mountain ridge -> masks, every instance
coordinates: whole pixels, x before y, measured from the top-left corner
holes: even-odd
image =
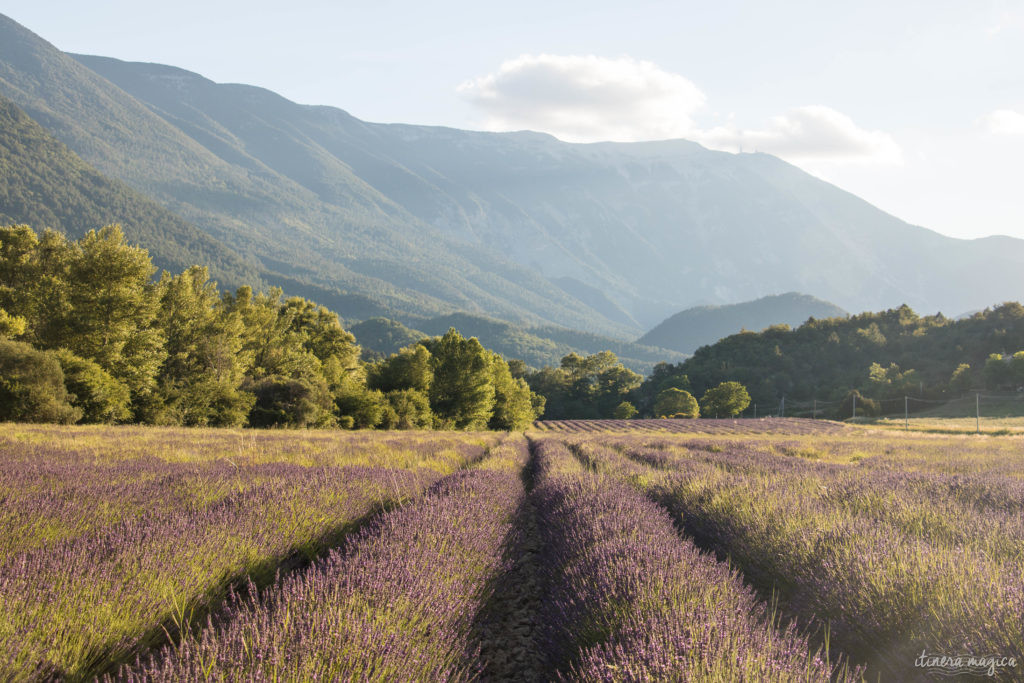
[[[920,310],[960,310],[997,301],[1017,293],[1016,269],[1024,263],[1024,240],[1002,244],[950,238],[896,219],[849,193],[770,155],[717,153],[685,140],[632,143],[569,144],[545,134],[462,131],[453,128],[363,122],[334,107],[291,105],[303,114],[276,123],[279,131],[293,125],[395,205],[460,242],[492,248],[556,282],[566,277],[603,292],[642,329],[699,300],[730,304],[781,291],[808,291],[851,310],[873,310],[906,302]],[[162,107],[182,106],[161,84],[164,67],[82,56],[76,57],[143,100]],[[179,86],[194,95],[199,83],[226,112],[232,92],[245,92],[286,106],[287,100],[254,86],[218,85],[188,72],[174,71]],[[963,285],[965,271],[993,262],[997,283],[976,294]]]
[[[539,132],[491,133],[439,127],[363,122],[337,107],[296,104],[265,88],[219,83],[180,68],[80,55],[66,55],[9,19],[0,18],[0,89],[87,162],[138,189],[259,266],[263,279],[331,306],[347,319],[381,316],[409,322],[463,311],[529,328],[552,326],[629,339],[695,302],[734,303],[782,291],[805,291],[851,310],[878,310],[907,303],[919,310],[971,310],[1020,296],[1023,240],[958,240],[900,221],[852,195],[770,155],[716,153],[688,140],[573,145]]]
[[[320,302],[350,316],[343,306],[353,294],[368,299],[365,314],[415,315],[467,310],[532,324],[557,323],[630,336],[630,328],[612,323],[525,268],[481,247],[453,242],[352,177],[339,176],[339,164],[332,164],[329,180],[341,178],[351,200],[340,206],[321,201],[313,192],[265,165],[226,158],[232,141],[221,134],[229,149],[219,148],[220,157],[170,121],[120,87],[76,61],[12,20],[0,15],[0,91],[99,172],[124,182],[260,265],[262,279],[269,284],[299,284]]]

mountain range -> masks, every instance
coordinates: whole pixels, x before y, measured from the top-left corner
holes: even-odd
[[[772,155],[715,152],[688,141],[570,144],[541,133],[484,133],[437,127],[366,123],[337,108],[297,104],[260,87],[218,83],[175,67],[66,53],[0,14],[0,95],[34,122],[36,138],[51,136],[64,152],[161,216],[131,233],[162,265],[203,259],[223,285],[271,284],[327,305],[352,322],[382,316],[424,331],[423,321],[460,313],[534,329],[574,330],[632,340],[672,314],[692,306],[727,304],[790,291],[808,292],[852,311],[908,305],[923,312],[971,310],[1021,296],[1024,241],[1005,237],[959,240],[908,224]],[[108,205],[92,215],[100,222],[133,222]],[[0,214],[10,220],[22,219],[0,203]],[[54,220],[35,210],[33,221]]]

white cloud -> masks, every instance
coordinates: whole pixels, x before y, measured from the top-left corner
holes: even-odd
[[[1007,109],[1003,109],[994,111],[984,118],[989,132],[1000,135],[1024,135],[1024,115],[1016,111]]]
[[[824,161],[842,163],[900,163],[901,149],[888,133],[862,129],[847,116],[826,106],[802,106],[772,119],[764,129],[743,129],[731,124],[702,130],[693,118],[705,105],[706,95],[686,77],[663,70],[654,63],[627,57],[608,59],[601,56],[526,55],[504,62],[496,72],[463,83],[457,90],[484,113],[483,128],[498,131],[529,129],[543,131],[570,142],[659,140],[673,138],[689,138],[712,148],[730,151],[764,151],[795,161]]]
[[[664,71],[651,62],[625,57],[611,59],[594,56],[565,56],[542,54],[524,56],[504,62],[497,72],[463,83],[457,90],[485,113],[484,126],[491,130],[540,129],[564,140],[580,142],[604,140],[630,141],[684,137],[692,128],[691,114],[705,104],[705,96],[694,84],[682,76]]]
[[[770,153],[794,161],[825,161],[843,163],[901,163],[902,150],[891,136],[881,131],[862,129],[847,115],[826,106],[803,106],[771,119],[768,126],[762,129],[741,129],[732,125],[696,132],[695,139],[708,147],[730,151],[758,151]]]

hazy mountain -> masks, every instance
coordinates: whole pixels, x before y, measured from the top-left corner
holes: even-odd
[[[786,290],[810,292],[850,310],[878,309],[905,302],[922,311],[969,309],[1021,295],[1024,241],[1005,238],[960,241],[902,222],[850,194],[769,155],[716,153],[691,142],[569,144],[537,133],[493,134],[431,127],[364,123],[338,109],[297,105],[259,88],[215,84],[195,74],[167,67],[92,57],[76,57],[233,164],[264,164],[331,204],[345,205],[358,182],[374,189],[393,206],[463,242],[488,247],[553,279],[563,291],[618,322],[652,325],[674,311],[698,302],[731,303]],[[583,294],[580,285],[609,299],[610,307]]]
[[[883,309],[906,302],[922,312],[976,309],[1021,296],[1024,241],[1003,237],[959,241],[901,221],[771,155],[715,153],[690,142],[568,144],[538,133],[481,133],[434,127],[365,123],[335,108],[299,105],[261,88],[217,83],[178,68],[81,56],[73,60],[10,20],[0,20],[0,90],[89,163],[137,188],[261,266],[263,279],[335,307],[348,320],[382,315],[408,322],[461,310],[535,327],[547,325],[629,337],[690,305],[741,302],[784,290],[808,292],[851,310]]]
[[[784,294],[769,296],[745,303],[717,306],[699,306],[682,311],[668,318],[637,340],[638,344],[662,347],[691,355],[699,347],[713,343],[743,330],[760,331],[772,325],[783,324],[796,328],[812,317],[817,319],[847,316],[847,312],[835,305],[811,296],[792,292]]]
[[[631,328],[608,320],[539,275],[484,247],[453,240],[408,212],[354,174],[345,163],[301,131],[306,116],[318,127],[348,116],[338,111],[296,105],[267,91],[243,86],[218,86],[198,76],[170,68],[159,68],[159,84],[179,109],[163,110],[134,96],[4,16],[0,18],[0,94],[7,97],[84,160],[104,174],[122,180],[257,264],[263,280],[330,306],[348,319],[383,315],[435,315],[462,309],[532,324],[552,323],[628,335]],[[214,97],[203,96],[208,85]]]

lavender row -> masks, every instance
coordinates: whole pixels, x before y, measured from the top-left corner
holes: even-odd
[[[221,599],[227,586],[247,575],[260,582],[270,579],[277,564],[295,555],[313,554],[337,541],[349,527],[379,508],[416,496],[435,475],[391,470],[311,470],[296,468],[279,481],[256,486],[206,505],[136,518],[54,546],[13,555],[0,568],[0,640],[6,644],[6,662],[0,657],[0,673],[18,677],[29,672],[60,676],[79,676],[98,670],[163,637],[165,628],[182,628]]]
[[[620,420],[612,419],[588,420],[541,420],[534,423],[536,429],[548,432],[577,433],[627,432],[725,434],[818,434],[839,433],[849,429],[842,424],[825,420],[817,421],[787,418],[763,418],[759,419],[643,419]]]
[[[502,545],[524,492],[514,465],[507,467],[499,463],[460,472],[442,479],[418,502],[385,514],[309,571],[293,574],[266,592],[233,601],[217,626],[212,621],[200,635],[184,639],[179,645],[119,673],[124,680],[311,680],[453,680],[473,678],[481,669],[471,632],[473,618],[487,598],[488,579],[502,570]],[[522,463],[513,453],[504,455],[505,462]]]
[[[832,643],[856,661],[869,663],[870,671],[900,680],[915,676],[914,661],[921,651],[991,653],[1024,661],[1024,524],[1014,498],[1016,488],[1001,475],[992,475],[987,489],[983,472],[966,484],[967,494],[945,475],[898,472],[861,467],[845,467],[740,451],[685,451],[661,457],[643,446],[626,450],[633,460],[609,466],[642,487],[680,519],[685,528],[707,546],[730,557],[749,579],[766,590],[779,590],[783,609],[806,620],[830,624]],[[664,465],[669,462],[667,474],[630,472],[637,464]],[[1006,497],[997,501],[975,494],[1000,489]],[[626,460],[608,448],[602,455],[607,461]]]
[[[183,629],[219,605],[230,585],[250,579],[261,585],[270,582],[280,563],[296,564],[319,555],[375,512],[414,498],[446,472],[485,453],[481,445],[467,441],[465,450],[426,448],[407,442],[393,453],[396,461],[419,465],[411,470],[375,467],[308,467],[282,462],[259,464],[259,458],[210,459],[219,434],[192,429],[192,451],[188,456],[156,451],[178,461],[157,457],[121,459],[113,445],[100,453],[88,448],[57,448],[51,443],[16,442],[0,452],[0,518],[0,636],[0,678],[85,676],[105,669]],[[383,460],[375,442],[358,444],[374,451],[367,458]],[[366,459],[353,447],[347,461]]]
[[[745,478],[746,485],[768,485],[820,506],[833,508],[839,513],[890,526],[903,533],[947,546],[976,548],[991,556],[1018,558],[1024,555],[1024,479],[982,469],[972,474],[951,474],[935,471],[902,471],[892,467],[876,468],[870,459],[852,466],[809,460],[799,457],[777,457],[774,450],[756,444],[722,442],[711,447],[687,441],[672,444],[663,442],[652,448],[650,444],[635,445],[625,438],[614,443],[635,462],[670,471],[684,472],[704,480],[728,480],[731,474]],[[587,449],[589,441],[579,440]]]
[[[807,640],[791,628],[777,629],[766,609],[728,568],[679,538],[666,512],[631,488],[613,479],[582,471],[564,444],[544,439],[537,448],[539,474],[537,491],[543,543],[549,553],[548,580],[550,591],[543,621],[549,624],[545,640],[551,663],[565,678],[580,680],[716,680],[823,681],[848,678],[849,673],[811,651]]]

